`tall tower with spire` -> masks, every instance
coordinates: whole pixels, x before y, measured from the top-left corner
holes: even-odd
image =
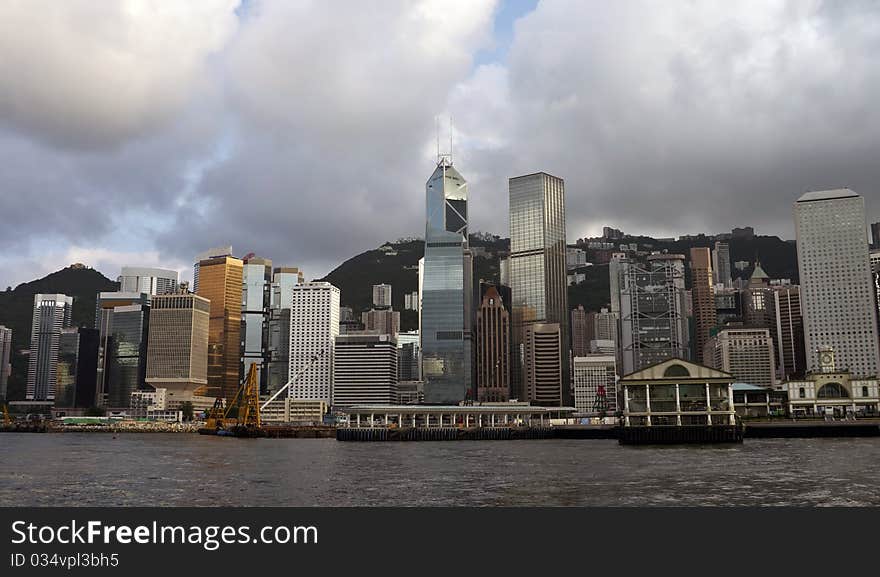
[[[421,282],[422,297],[420,331],[425,402],[431,404],[455,404],[468,398],[473,399],[472,378],[472,313],[473,261],[468,245],[468,199],[467,182],[453,166],[451,155],[438,155],[437,166],[426,184],[426,225],[424,258]]]

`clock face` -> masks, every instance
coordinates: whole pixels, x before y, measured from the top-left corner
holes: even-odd
[[[821,355],[821,363],[826,364],[830,364],[832,361],[832,357],[829,353],[825,353]]]

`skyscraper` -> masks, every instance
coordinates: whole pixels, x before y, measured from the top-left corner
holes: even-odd
[[[398,360],[397,342],[394,336],[386,334],[348,334],[335,337],[333,361],[333,407],[342,407],[363,404],[397,404]]]
[[[578,305],[577,309],[572,309],[571,314],[571,347],[573,357],[582,357],[589,353],[589,342],[594,339],[594,329],[593,314],[588,314],[582,305]]]
[[[232,256],[232,246],[228,246],[226,247],[218,247],[209,249],[199,254],[196,258],[193,267],[193,286],[192,291],[198,293],[199,288],[200,270],[200,265],[201,261],[222,256]]]
[[[864,199],[849,188],[805,193],[794,205],[794,211],[808,370],[819,369],[818,349],[832,348],[838,368],[849,371],[855,376],[872,377],[877,375],[880,353],[878,349],[878,330],[866,237]]]
[[[97,400],[99,405],[120,408],[128,408],[131,392],[145,388],[146,355],[151,299],[150,294],[141,292],[102,292],[98,294],[96,323],[99,333],[100,344],[99,349]]]
[[[871,247],[874,249],[880,249],[880,222],[875,222],[870,225],[871,230],[872,234],[872,242]]]
[[[387,334],[395,336],[398,334],[400,323],[400,312],[389,309],[372,309],[362,313],[361,318],[362,318],[363,330],[379,334]]]
[[[468,303],[471,299],[473,269],[468,247],[468,194],[466,181],[454,167],[449,157],[440,157],[436,168],[426,184],[426,225],[424,258],[421,266],[420,284],[421,288],[420,323],[425,402],[429,404],[455,404],[465,399],[472,387],[472,335],[471,314]]]
[[[178,283],[178,271],[155,268],[133,267],[123,267],[117,280],[120,284],[119,292],[134,293],[144,293],[151,295],[164,294],[175,290]]]
[[[695,339],[694,348],[695,358],[698,363],[705,365],[704,348],[710,336],[710,331],[716,326],[716,317],[710,249],[703,247],[693,247],[690,252],[691,261],[693,314],[695,323]]]
[[[292,289],[290,324],[290,358],[288,379],[292,380],[302,371],[288,390],[290,398],[301,400],[320,400],[330,404],[332,400],[333,368],[333,354],[334,340],[339,334],[339,312],[340,292],[338,288],[326,282],[308,282],[296,285]]]
[[[272,293],[272,298],[269,323],[269,366],[266,390],[261,392],[270,395],[286,384],[289,376],[290,318],[293,294],[293,287],[304,282],[304,273],[296,267],[276,267],[273,272]]]
[[[272,278],[273,272],[271,260],[257,257],[251,257],[243,261],[241,305],[242,325],[242,345],[241,359],[243,375],[247,375],[252,364],[257,365],[259,387],[261,391],[267,391],[269,352],[269,322],[272,294]]]
[[[716,241],[712,255],[712,265],[714,284],[719,284],[728,287],[732,287],[730,248],[728,242]]]
[[[563,402],[563,372],[567,372],[567,366],[563,365],[562,356],[562,331],[559,323],[529,323],[524,326],[523,348],[524,386],[524,399],[528,399],[531,403],[542,406],[561,406]]]
[[[89,408],[97,405],[97,385],[99,342],[99,330],[81,327],[63,329],[60,335],[55,403],[55,407],[74,408]]]
[[[614,415],[617,411],[617,386],[616,360],[614,355],[594,354],[590,354],[573,358],[573,376],[574,406],[578,412],[590,413],[594,412]]]
[[[489,286],[486,290],[477,313],[476,334],[476,376],[477,400],[484,402],[503,402],[508,400],[510,391],[510,364],[509,360],[510,342],[510,323],[509,314],[505,308],[500,294],[495,286]]]
[[[26,396],[26,400],[45,401],[54,401],[57,381],[58,357],[62,330],[71,326],[73,297],[62,294],[35,294],[34,303]]]
[[[208,388],[208,361],[209,333],[211,306],[207,299],[191,293],[170,293],[153,297],[147,351],[146,383],[157,389],[164,388],[178,401],[190,400],[196,395],[204,395]]]
[[[569,310],[567,303],[565,202],[563,179],[539,171],[539,173],[509,179],[510,238],[510,283],[512,295],[512,325],[511,329],[512,355],[511,371],[512,393],[522,400],[538,400],[527,396],[526,374],[534,374],[534,369],[523,364],[527,361],[525,353],[526,329],[530,323],[556,324],[560,333],[559,345],[561,402],[570,404],[569,338],[568,334]]]
[[[0,324],[0,399],[6,399],[7,395],[8,379],[11,373],[12,337],[12,330]]]
[[[236,394],[240,386],[241,372],[240,364],[243,272],[243,260],[230,256],[221,256],[203,260],[199,264],[199,282],[197,294],[210,301],[209,343],[208,352],[208,396],[222,397],[231,400]]]
[[[622,374],[627,375],[647,366],[672,358],[689,359],[689,335],[686,311],[686,296],[684,274],[684,254],[655,254],[647,257],[646,263],[622,259],[618,260],[619,274],[620,332],[619,337],[622,362]]]
[[[803,318],[801,312],[800,288],[797,284],[773,288],[776,329],[775,348],[777,355],[777,370],[780,380],[786,380],[792,376],[804,377],[806,368],[806,358],[804,344],[804,337]]]

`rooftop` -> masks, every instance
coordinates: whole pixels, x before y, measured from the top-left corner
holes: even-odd
[[[836,189],[820,191],[813,191],[805,193],[799,198],[797,202],[806,202],[837,199],[843,198],[858,197],[859,195],[852,190],[847,188],[839,188],[841,189]]]

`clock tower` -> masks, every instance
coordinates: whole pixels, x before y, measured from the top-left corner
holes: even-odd
[[[820,347],[817,351],[818,355],[820,372],[827,373],[835,372],[836,368],[835,365],[834,350],[829,347]]]

